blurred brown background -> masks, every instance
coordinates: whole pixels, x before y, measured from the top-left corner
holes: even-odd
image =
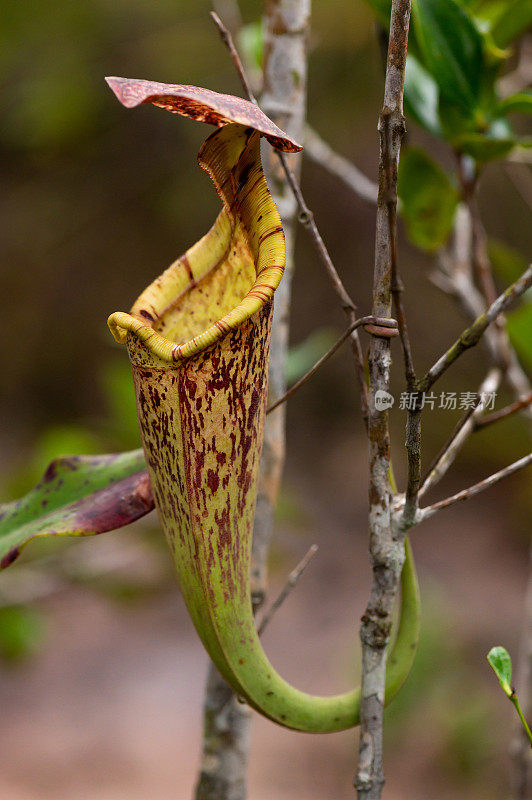
[[[219,201],[195,157],[209,128],[147,106],[130,112],[120,107],[102,79],[108,74],[198,85],[240,94],[231,63],[208,16],[211,3],[186,0],[4,1],[0,18],[1,106],[0,110],[2,378],[0,382],[0,488],[2,501],[27,492],[54,454],[109,451],[139,446],[127,360],[106,329],[110,312],[126,309],[148,282],[209,228]],[[206,659],[186,614],[153,515],[124,531],[85,541],[31,546],[17,565],[0,577],[0,795],[7,800],[166,800],[190,797],[199,760],[201,705]],[[388,711],[386,797],[440,800],[468,797],[493,800],[509,796],[507,751],[514,716],[484,658],[491,645],[502,644],[516,655],[527,568],[527,534],[530,528],[530,473],[522,473],[464,505],[442,513],[413,534],[424,600],[423,632],[418,661],[404,691]],[[348,688],[359,673],[357,629],[370,580],[366,552],[366,453],[349,353],[344,349],[288,404],[288,457],[272,556],[272,595],[313,541],[321,550],[264,638],[267,651],[284,676],[303,689],[326,693]],[[309,121],[374,180],[378,153],[376,124],[382,97],[382,70],[372,14],[361,0],[314,0],[309,81]],[[292,733],[256,717],[249,792],[253,800],[336,800],[353,797],[354,733],[319,737]],[[363,313],[369,312],[375,212],[321,169],[305,160],[302,185],[340,272]],[[431,261],[401,238],[400,257],[416,365],[422,371],[465,325],[455,305],[428,281]],[[303,232],[298,234],[292,341],[303,342],[317,326],[324,329],[317,356],[345,323]],[[526,424],[515,416],[495,428],[475,435],[435,496],[439,498],[482,478],[527,452]],[[489,236],[530,257],[530,212],[500,164],[487,168],[480,198]],[[484,373],[481,350],[467,354],[440,385],[444,391],[475,391]],[[460,411],[433,410],[425,415],[424,452],[429,460],[457,421]],[[403,480],[404,410],[391,411],[396,474]],[[448,168],[452,157],[410,124],[409,141],[423,145]],[[261,2],[240,2],[246,22],[260,18]],[[397,347],[393,393],[403,390]],[[512,399],[500,392],[496,408]]]

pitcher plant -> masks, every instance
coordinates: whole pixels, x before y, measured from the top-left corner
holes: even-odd
[[[282,223],[265,181],[260,154],[261,135],[276,148],[291,153],[302,149],[253,104],[245,100],[194,87],[108,77],[107,81],[122,104],[129,108],[148,103],[218,127],[199,150],[199,165],[209,174],[223,206],[211,230],[146,288],[128,313],[116,312],[108,320],[113,337],[127,347],[132,369],[147,475],[139,452],[86,460],[64,459],[51,465],[42,482],[23,500],[0,509],[1,566],[12,564],[23,546],[37,535],[88,535],[121,526],[155,507],[175,564],[183,597],[204,647],[229,685],[259,713],[286,727],[309,732],[331,732],[359,724],[360,688],[338,696],[322,697],[305,694],[284,681],[269,663],[257,634],[251,605],[250,578],[251,548],[258,473],[266,409],[269,347],[274,295],[286,264]],[[401,609],[395,643],[388,659],[386,702],[396,694],[411,669],[419,633],[419,596],[412,554],[408,543],[402,577]]]

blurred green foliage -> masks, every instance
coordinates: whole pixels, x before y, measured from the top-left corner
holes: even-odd
[[[424,64],[428,71],[436,81],[441,95],[461,108],[468,115],[478,107],[481,94],[482,78],[486,63],[482,39],[481,35],[469,14],[454,0],[414,0],[412,15],[415,35]]]
[[[332,346],[339,335],[334,332],[331,328],[321,327],[314,330],[306,339],[290,348],[288,354],[286,365],[286,380],[288,385],[293,384],[305,374],[327,351]]]
[[[45,627],[42,614],[30,607],[18,606],[0,606],[0,659],[5,663],[17,664],[37,653],[44,637]]]
[[[404,220],[409,237],[420,248],[432,251],[443,245],[447,240],[451,230],[459,194],[445,173],[434,160],[420,148],[404,147],[401,155],[398,179],[398,193],[402,204]]]
[[[528,303],[507,315],[507,329],[513,344],[520,357],[530,370],[532,367],[532,303]]]
[[[507,115],[532,113],[532,95],[524,90],[505,98],[500,96],[498,81],[506,64],[513,54],[510,44],[527,29],[531,16],[529,8],[519,0],[462,2],[458,0],[413,0],[409,52],[405,85],[405,109],[414,120],[433,136],[444,139],[458,157],[466,155],[475,160],[478,171],[487,162],[505,158],[517,145],[528,146],[528,137],[516,134],[508,119]],[[407,233],[415,245],[429,251],[442,246],[450,230],[453,210],[452,189],[443,172],[425,154],[425,164],[420,150],[414,155],[402,154],[400,183]],[[391,4],[386,0],[367,0],[381,23],[388,25]],[[506,24],[511,16],[513,25]]]

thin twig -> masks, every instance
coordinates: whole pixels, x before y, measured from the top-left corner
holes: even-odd
[[[417,498],[421,477],[421,408],[416,398],[412,408],[408,410],[405,443],[407,454],[408,473],[403,520],[405,529],[415,518],[417,503]],[[392,285],[392,293],[402,348],[406,385],[409,392],[413,391],[415,387],[416,377],[402,297],[404,287],[398,269],[396,251],[396,238],[394,234],[391,238],[393,245],[391,251]],[[394,227],[395,231],[395,218],[396,208],[393,209]],[[392,212],[387,219],[392,220]]]
[[[225,20],[225,24],[229,31],[237,32],[240,31],[244,24],[242,14],[239,3],[239,0],[212,0],[212,8],[217,14],[219,18]]]
[[[510,404],[499,410],[481,417],[475,421],[474,430],[477,431],[508,417],[526,408],[532,404],[532,392],[526,397],[511,404]]]
[[[407,415],[405,445],[407,453],[407,484],[405,494],[405,498],[400,525],[401,530],[406,531],[415,523],[418,506],[418,499],[421,482],[421,423],[422,405],[420,392],[413,393],[414,402]],[[407,369],[405,369],[408,382],[411,375]],[[415,387],[410,384],[410,390]]]
[[[482,481],[450,497],[418,511],[418,522],[424,521],[432,516],[439,511],[449,507],[459,502],[469,499],[479,493],[499,482],[501,480],[526,467],[532,463],[532,452],[512,464],[506,467]]]
[[[488,237],[481,218],[478,202],[478,189],[479,175],[478,171],[470,176],[465,168],[465,160],[463,156],[459,158],[459,173],[462,189],[462,195],[469,214],[471,237],[471,248],[470,252],[472,271],[477,277],[486,305],[490,305],[495,301],[497,294],[496,284],[488,251]],[[505,373],[516,363],[517,359],[506,329],[506,318],[501,314],[496,319],[492,330],[499,362]]]
[[[229,52],[234,64],[245,92],[250,102],[258,105],[257,101],[254,95],[250,84],[248,80],[240,58],[233,41],[232,35],[222,22],[216,11],[211,11],[210,15],[218,29],[223,42],[227,48]]]
[[[418,500],[431,488],[439,482],[454,462],[458,454],[473,431],[476,421],[481,415],[489,400],[489,396],[498,389],[501,378],[500,370],[492,369],[484,379],[477,393],[480,397],[480,401],[469,418],[461,426],[459,430],[454,432],[447,445],[442,451],[433,467],[429,469],[418,494]]]
[[[363,325],[374,326],[381,330],[376,334],[373,328],[373,335],[377,335],[392,338],[398,334],[397,322],[392,319],[387,319],[370,316],[366,316],[358,319],[351,325],[344,332],[322,357],[295,383],[277,400],[267,408],[266,414],[269,414],[279,406],[284,403],[316,373],[319,369],[340,347],[352,334],[356,329]]]
[[[402,294],[404,290],[404,286],[400,276],[398,273],[397,260],[394,253],[392,260],[392,292],[402,348],[407,389],[411,391],[414,386],[416,381],[416,377],[413,360],[411,344],[409,338],[405,312],[402,300]]]
[[[298,204],[299,212],[299,221],[305,228],[309,234],[320,261],[327,273],[350,325],[356,321],[356,306],[347,291],[334,265],[316,224],[314,217],[304,198],[298,181],[289,164],[286,154],[280,151],[276,151],[284,171],[288,183]],[[368,394],[364,370],[364,358],[356,329],[351,336],[351,343],[355,364],[356,375],[361,401],[362,415],[366,426],[368,415]],[[228,48],[240,78],[245,93],[251,102],[257,103],[231,35],[215,12],[210,13],[220,32],[221,37]]]
[[[390,439],[387,413],[378,410],[372,401],[368,426],[370,461],[370,482],[369,545],[373,576],[371,591],[360,629],[362,653],[361,718],[358,767],[355,782],[358,800],[381,800],[384,781],[383,760],[383,709],[386,669],[386,649],[389,639],[393,612],[404,556],[404,538],[394,530],[392,515],[392,488],[390,484]],[[375,316],[390,317],[392,303],[392,278],[390,266],[395,255],[397,190],[397,176],[400,148],[405,126],[403,114],[403,95],[410,13],[410,0],[392,0],[389,40],[383,105],[379,120],[380,144],[379,177],[379,193],[377,210],[372,312]],[[369,381],[371,399],[375,398],[377,392],[389,390],[391,354],[390,341],[372,337],[370,348]]]
[[[278,155],[286,175],[287,179],[299,206],[299,221],[305,228],[309,234],[320,261],[327,273],[350,325],[356,321],[356,307],[344,286],[334,265],[316,224],[313,213],[307,205],[297,181],[289,166],[286,154],[279,151]],[[358,335],[355,330],[351,337],[352,350],[355,362],[355,369],[360,397],[363,419],[366,425],[369,413],[368,398],[368,393],[364,369],[364,359]]]
[[[484,313],[480,315],[470,327],[466,329],[450,348],[437,361],[417,384],[418,391],[425,392],[432,387],[435,383],[463,352],[477,344],[490,324],[532,285],[532,264],[516,282],[506,289]]]
[[[348,186],[360,198],[372,204],[377,203],[378,187],[365,176],[352,162],[337,153],[311,128],[307,125],[305,133],[305,152],[317,163],[323,166],[332,174]],[[403,284],[397,270],[397,259],[392,252],[392,289],[398,322],[403,354],[407,387],[411,390],[415,381],[415,373],[405,314],[402,301]],[[388,217],[392,225],[395,224],[392,211]],[[397,208],[401,207],[400,202],[397,198]]]
[[[471,221],[468,209],[462,203],[456,210],[452,236],[449,244],[438,253],[438,262],[439,270],[430,277],[435,285],[458,300],[464,313],[469,320],[474,321],[485,309],[483,298],[473,282],[470,259],[471,249]],[[504,353],[501,349],[502,339],[500,330],[488,328],[482,338],[482,343],[490,356],[490,361],[504,369],[504,378],[518,400],[530,392],[530,383],[512,347],[508,349],[505,342]]]
[[[392,162],[388,160],[387,167],[389,173],[387,179],[388,185],[394,188],[389,191],[387,199],[390,251],[391,273],[391,291],[397,318],[402,349],[406,384],[408,391],[412,391],[415,384],[416,378],[404,307],[402,298],[404,287],[399,270],[397,254],[397,239],[396,235],[397,217],[397,187],[392,174],[393,166]],[[410,454],[410,448],[407,434],[407,449]],[[403,132],[407,129],[403,127]]]
[[[298,182],[289,166],[286,154],[278,150],[278,156],[284,169],[288,182],[297,201],[299,209],[299,221],[308,231],[321,261],[326,270],[345,311],[356,310],[356,306],[346,290],[334,265],[315,222],[313,213],[307,205]]]
[[[474,404],[468,408],[457,423],[450,436],[430,463],[425,476],[421,483],[421,487],[420,492],[431,473],[436,469],[463,429],[475,412],[482,400],[480,394],[478,394]]]
[[[261,622],[258,628],[258,635],[261,636],[275,614],[295,587],[309,563],[319,549],[317,545],[313,543],[303,558],[291,572],[283,588],[278,596],[265,613]]]
[[[460,180],[463,200],[469,212],[471,223],[471,260],[473,272],[476,276],[487,306],[491,305],[496,299],[497,293],[494,279],[487,251],[487,236],[481,218],[478,203],[478,185],[479,175],[477,171],[469,171],[469,161],[463,156],[458,157],[458,172]]]

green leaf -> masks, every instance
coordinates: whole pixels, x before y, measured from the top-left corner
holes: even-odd
[[[509,698],[513,692],[511,685],[512,673],[512,666],[511,657],[504,647],[500,646],[496,646],[491,649],[487,656],[487,660],[497,676],[501,687]]]
[[[473,115],[479,100],[484,64],[483,46],[482,37],[473,20],[466,10],[453,0],[414,0],[413,9],[414,28],[425,65],[437,83],[442,94],[462,107],[462,109]]]
[[[458,137],[455,141],[456,146],[461,152],[471,156],[478,162],[485,162],[504,158],[516,145],[517,141],[514,137],[508,138],[491,138],[485,134],[481,133],[472,133]]]
[[[406,67],[404,97],[405,110],[426,130],[436,136],[441,136],[442,132],[438,112],[438,100],[439,92],[437,84],[432,77],[424,68],[416,57],[409,53]]]
[[[532,114],[532,92],[524,92],[520,93],[517,93],[499,102],[496,107],[495,112],[496,117],[504,116],[510,113],[521,113]]]
[[[479,162],[484,162],[503,158],[516,146],[517,141],[507,120],[501,118],[493,121],[485,131],[466,133],[453,139],[453,144],[458,150],[469,155]]]
[[[503,118],[496,119],[491,122],[480,118],[480,111],[477,120],[470,118],[458,105],[440,96],[439,113],[443,133],[446,140],[458,151],[469,155],[479,162],[483,162],[502,158],[508,154],[518,142],[508,121]]]
[[[507,315],[507,328],[510,339],[520,358],[532,369],[532,301],[515,310]]]
[[[419,247],[425,250],[432,251],[438,248],[446,241],[451,229],[458,198],[458,194],[445,173],[424,151],[418,148],[404,148],[400,158],[398,182],[398,191],[402,204],[402,213],[410,239]]]
[[[149,512],[153,507],[153,500],[142,449],[125,453],[100,456],[71,456],[57,459],[50,464],[40,482],[24,498],[0,506],[0,569],[7,567],[18,557],[22,549],[34,538],[48,536],[86,536],[116,529],[130,523]]]
[[[494,40],[499,47],[506,47],[525,31],[532,25],[532,3],[528,0],[513,0],[513,2],[505,2],[500,5],[500,13],[495,15],[492,21],[491,30]]]

